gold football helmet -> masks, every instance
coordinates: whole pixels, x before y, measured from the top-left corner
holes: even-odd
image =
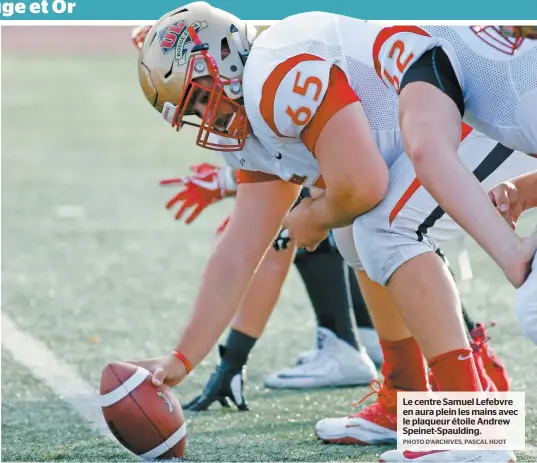
[[[242,150],[247,134],[247,119],[243,104],[242,77],[247,56],[257,30],[229,13],[200,1],[185,5],[165,14],[147,33],[140,50],[138,66],[140,85],[147,100],[179,131],[184,125],[190,125],[198,128],[197,145],[209,149],[224,151]],[[214,128],[217,109],[222,102],[233,107],[233,113],[227,121],[225,130]],[[189,116],[196,114],[193,107],[197,93],[201,90],[207,95],[204,113],[199,115],[200,123],[184,120]],[[216,134],[231,140],[231,144],[218,144],[210,134]],[[203,85],[196,80],[207,76],[212,77],[203,81],[212,83]]]
[[[500,26],[500,29],[505,36],[514,37],[518,36],[518,37],[522,38],[537,39],[537,25],[528,25],[524,26]]]

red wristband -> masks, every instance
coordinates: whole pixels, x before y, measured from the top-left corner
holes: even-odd
[[[186,371],[187,375],[188,374],[192,371],[192,366],[190,362],[187,358],[186,356],[179,352],[174,350],[172,353],[176,358],[184,364]]]

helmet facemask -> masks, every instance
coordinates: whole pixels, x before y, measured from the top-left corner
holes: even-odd
[[[505,26],[471,26],[472,31],[479,37],[492,47],[499,51],[512,56],[521,45],[524,39],[519,33],[517,27]]]
[[[175,109],[171,124],[179,131],[185,124],[199,128],[196,144],[201,147],[208,149],[222,151],[238,151],[243,149],[248,132],[248,123],[246,113],[242,101],[242,83],[240,78],[229,79],[220,75],[216,61],[208,50],[208,45],[202,43],[193,27],[189,25],[188,32],[194,45],[189,58],[183,91]],[[203,114],[198,114],[202,122],[198,123],[185,120],[185,116],[197,114],[192,110],[199,91],[207,93],[208,97]],[[226,127],[216,126],[218,115],[218,108],[223,104],[232,109],[232,113],[225,123]],[[222,144],[211,141],[211,134],[236,141],[232,144]],[[199,82],[199,78],[209,76],[212,80],[210,87]]]

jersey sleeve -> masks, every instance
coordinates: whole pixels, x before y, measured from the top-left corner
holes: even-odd
[[[352,88],[349,83],[346,74],[337,65],[331,68],[327,91],[322,102],[316,112],[310,123],[305,127],[301,134],[301,139],[310,152],[315,154],[315,147],[317,140],[325,125],[339,110],[352,103],[360,101],[359,97]]]
[[[270,73],[263,84],[259,107],[261,117],[275,135],[279,137],[300,138],[301,133],[313,118],[322,102],[328,88],[332,64],[328,61],[315,55],[309,54],[300,54],[291,57],[275,66]]]
[[[420,28],[415,26],[394,26],[381,29],[377,36],[373,45],[373,59],[375,69],[378,75],[390,89],[399,94],[402,80],[405,73],[411,65],[421,57],[427,51],[438,45],[438,41],[430,36],[427,32]]]

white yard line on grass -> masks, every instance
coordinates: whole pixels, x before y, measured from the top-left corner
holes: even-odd
[[[41,342],[29,335],[19,330],[9,317],[2,311],[1,319],[2,323],[2,334],[1,339],[2,345],[13,357],[18,363],[25,367],[38,379],[44,383],[59,397],[70,405],[83,419],[87,421],[93,430],[108,438],[113,438],[102,415],[98,390],[82,379],[74,367],[59,359]]]

